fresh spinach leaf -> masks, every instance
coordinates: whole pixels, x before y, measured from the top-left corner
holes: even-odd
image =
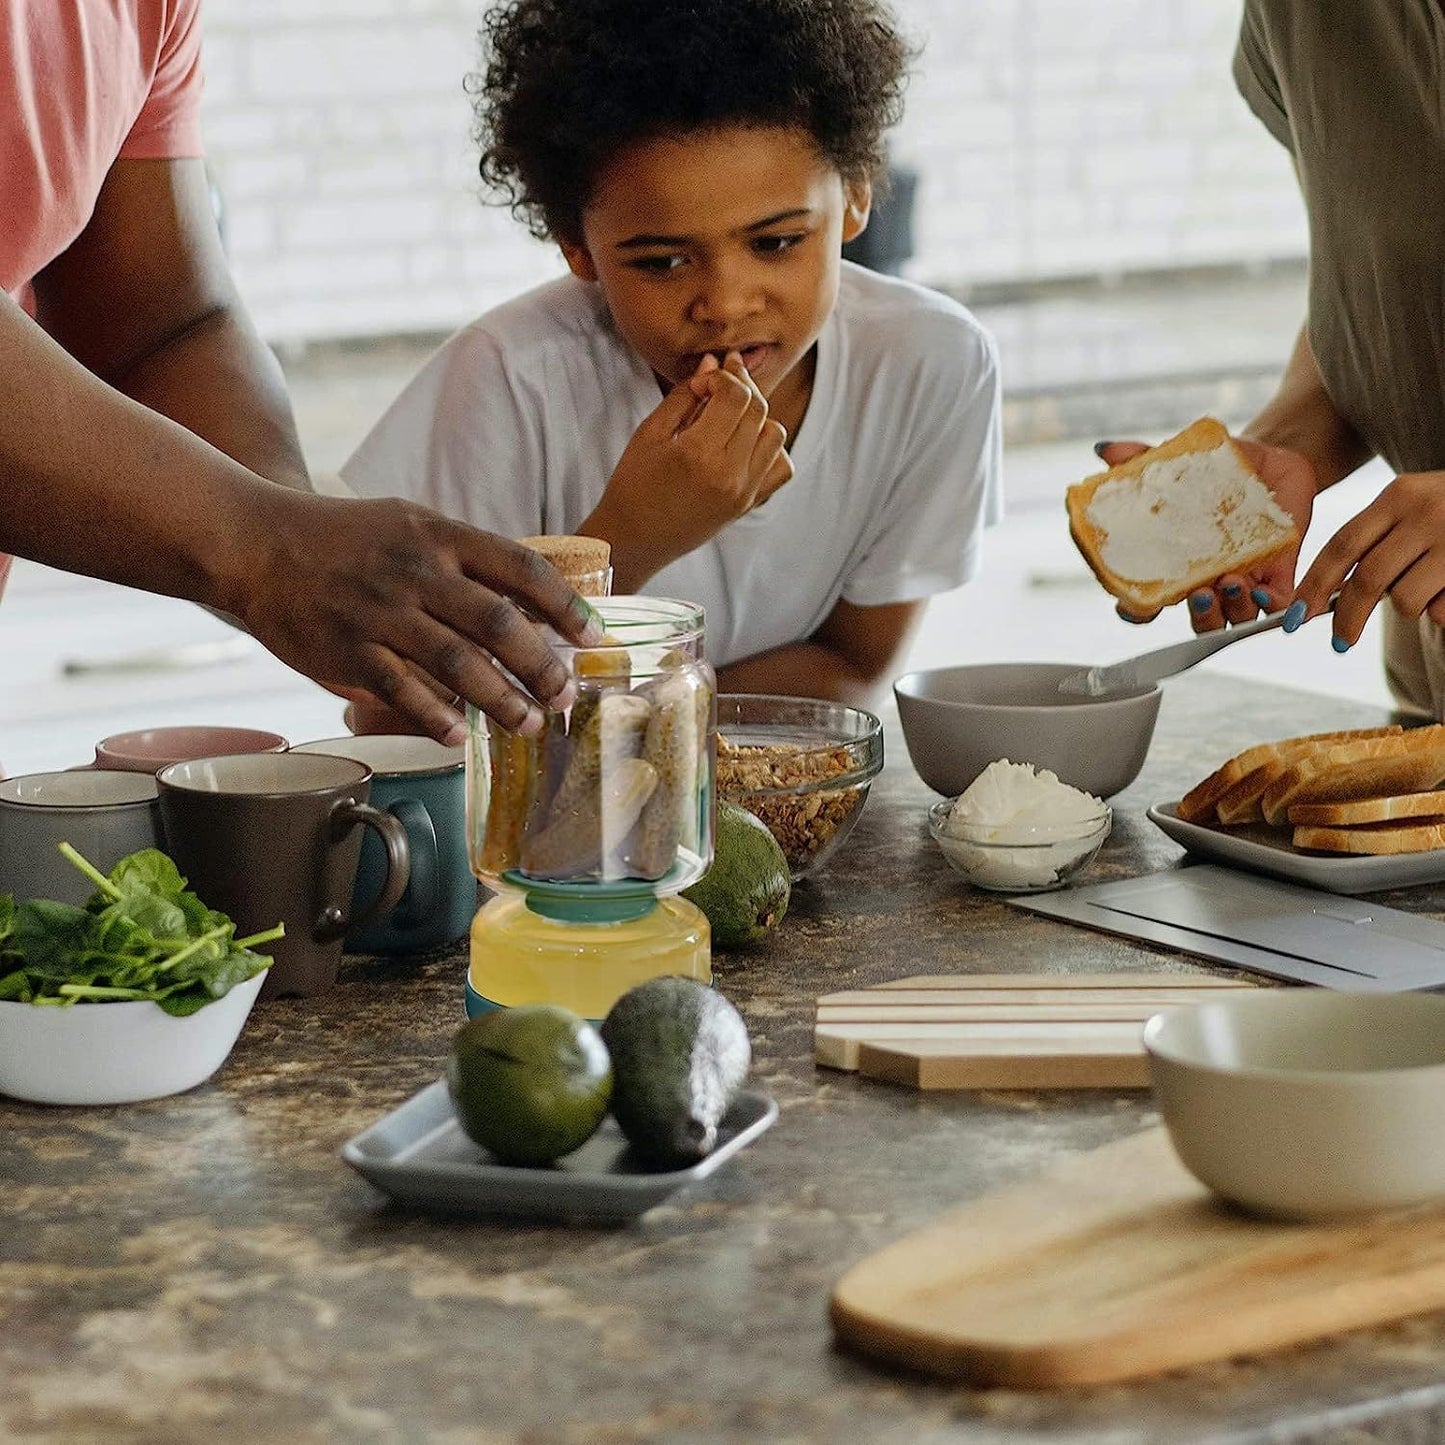
[[[119,861],[107,878],[68,844],[60,844],[61,853],[96,886],[85,908],[40,898],[17,904],[10,895],[0,895],[0,998],[62,1007],[84,1002],[150,999],[177,1017],[192,1013],[268,967],[271,960],[254,949],[285,935],[282,925],[238,942],[233,921],[191,893],[173,860],[157,849],[140,850]]]

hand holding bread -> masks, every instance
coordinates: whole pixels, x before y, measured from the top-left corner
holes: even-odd
[[[1194,630],[1207,632],[1281,606],[1291,597],[1299,547],[1311,513],[1315,491],[1314,468],[1298,453],[1231,436],[1213,418],[1204,418],[1156,448],[1116,441],[1100,449],[1110,468],[1067,489],[1071,534],[1103,585],[1119,600],[1119,613],[1132,621],[1148,621],[1166,606],[1189,597]]]

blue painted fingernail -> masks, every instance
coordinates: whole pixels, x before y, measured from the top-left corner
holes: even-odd
[[[1282,630],[1286,633],[1292,633],[1300,627],[1305,619],[1307,608],[1306,603],[1300,598],[1291,603],[1285,611],[1281,624]]]
[[[1093,449],[1098,457],[1102,460],[1106,459],[1104,455],[1106,449],[1115,444],[1110,440],[1103,440],[1095,443]]]
[[[1351,643],[1340,636],[1336,635],[1332,637],[1332,648],[1338,654],[1346,654],[1350,649]]]
[[[1133,625],[1144,625],[1149,619],[1138,617],[1121,611],[1117,613],[1122,620]]]
[[[1213,603],[1213,595],[1208,592],[1200,592],[1192,595],[1189,600],[1190,606],[1194,612],[1202,614],[1210,610]]]
[[[1221,588],[1224,596],[1232,599],[1240,596],[1243,590],[1241,586],[1237,584],[1228,584]]]
[[[1269,593],[1262,588],[1255,588],[1250,592],[1251,599],[1260,607],[1268,608],[1270,604],[1271,600]]]

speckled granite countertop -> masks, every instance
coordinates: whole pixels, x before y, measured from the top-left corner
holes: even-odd
[[[930,799],[891,728],[888,762],[854,834],[825,874],[797,888],[788,918],[766,954],[715,959],[719,983],[746,1013],[758,1057],[755,1077],[782,1105],[776,1128],[708,1181],[619,1230],[435,1220],[391,1206],[338,1160],[339,1145],[437,1076],[461,1010],[464,947],[404,961],[353,960],[330,995],[261,1005],[218,1078],[187,1096],[119,1109],[67,1110],[0,1103],[0,1438],[127,1441],[956,1441],[1432,1441],[1445,1438],[1445,1317],[1430,1317],[1267,1358],[1203,1369],[1127,1387],[1037,1395],[983,1392],[889,1374],[834,1351],[824,1313],[832,1284],[847,1266],[955,1204],[1135,1128],[1151,1115],[1147,1094],[925,1095],[814,1069],[810,1033],[817,994],[919,972],[1188,968],[1179,958],[1020,912],[964,888],[927,840],[922,814]],[[1171,867],[1181,852],[1143,817],[1232,752],[1260,738],[1380,721],[1373,709],[1197,674],[1170,684],[1144,776],[1115,802],[1117,824],[1091,879]],[[1386,897],[1416,911],[1445,912],[1445,888]]]

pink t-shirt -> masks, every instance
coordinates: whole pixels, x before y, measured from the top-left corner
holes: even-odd
[[[88,223],[107,173],[117,159],[158,159],[201,156],[199,109],[201,92],[199,0],[0,0],[0,269],[0,286],[28,310],[32,309],[31,280],[74,241]],[[0,554],[0,593],[10,561]]]
[[[73,242],[88,222],[106,175],[117,158],[153,159],[201,155],[198,108],[201,93],[199,0],[6,0],[0,8],[0,74],[10,79],[0,90],[0,287],[22,301],[34,276]]]

